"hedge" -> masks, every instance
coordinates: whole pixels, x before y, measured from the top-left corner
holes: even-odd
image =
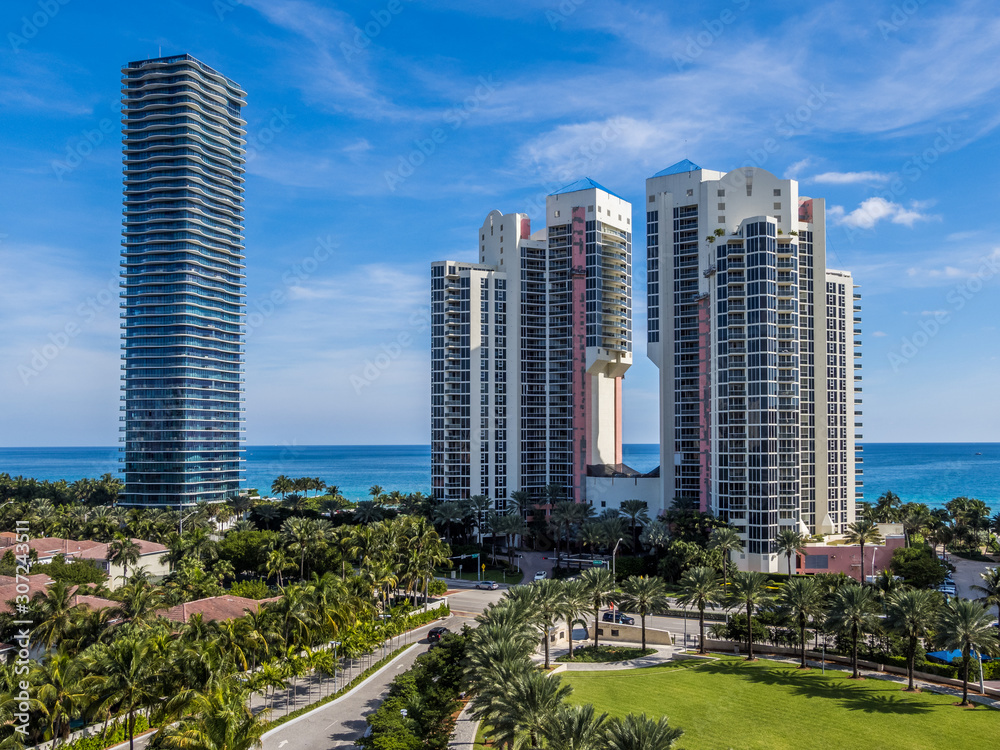
[[[110,724],[106,732],[79,738],[66,744],[60,745],[61,750],[101,750],[128,741],[127,720],[123,719]],[[145,716],[141,714],[135,717],[134,735],[138,735],[150,729],[148,722]]]

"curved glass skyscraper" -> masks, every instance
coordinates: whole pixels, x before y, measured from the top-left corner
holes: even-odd
[[[122,69],[124,184],[122,275],[124,403],[123,443],[125,486],[123,505],[181,506],[223,500],[238,493],[242,483],[243,379],[245,302],[243,220],[245,122],[240,115],[246,94],[238,85],[187,54],[130,63]]]

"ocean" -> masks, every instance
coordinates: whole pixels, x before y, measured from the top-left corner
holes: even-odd
[[[937,508],[960,494],[984,500],[995,512],[1000,511],[1000,443],[866,443],[864,447],[864,498],[872,502],[889,489],[906,501],[921,502]],[[344,496],[353,500],[366,498],[370,485],[379,484],[387,491],[430,493],[429,445],[404,445],[400,446],[248,446],[246,452],[247,486],[266,494],[277,475],[318,477],[329,484],[336,484]],[[0,472],[51,481],[62,479],[69,481],[119,471],[117,448],[88,447],[48,448],[0,448]],[[625,444],[623,462],[642,472],[653,470],[660,462],[657,444]]]

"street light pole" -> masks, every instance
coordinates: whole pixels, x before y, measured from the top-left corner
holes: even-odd
[[[613,580],[614,585],[616,581],[616,555],[618,548],[620,544],[623,540],[623,538],[619,538],[616,543],[613,549],[612,558]]]

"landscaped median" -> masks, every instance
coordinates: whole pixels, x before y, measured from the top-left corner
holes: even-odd
[[[650,648],[646,649],[631,647],[606,645],[596,646],[587,646],[575,648],[572,659],[566,654],[556,657],[555,661],[560,662],[585,663],[596,663],[619,662],[636,659],[656,653],[656,649]]]

